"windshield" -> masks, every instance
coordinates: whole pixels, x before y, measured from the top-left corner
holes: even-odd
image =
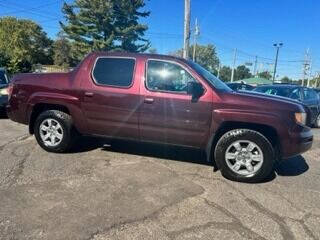
[[[230,88],[223,82],[211,73],[204,68],[198,64],[193,62],[194,61],[188,61],[188,64],[200,75],[205,79],[215,88],[219,90],[226,91],[232,91],[232,89]]]
[[[6,85],[8,83],[7,80],[5,73],[5,72],[0,70],[0,85]]]

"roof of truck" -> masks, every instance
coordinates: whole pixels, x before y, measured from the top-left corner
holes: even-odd
[[[133,58],[142,57],[150,58],[163,59],[170,59],[174,60],[187,61],[187,60],[182,58],[182,57],[177,56],[160,54],[142,53],[125,52],[119,51],[113,52],[95,51],[97,52],[93,52],[89,55],[102,56],[114,56],[131,57],[135,57]]]

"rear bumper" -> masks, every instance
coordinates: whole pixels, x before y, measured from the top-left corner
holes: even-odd
[[[313,135],[312,130],[308,127],[299,126],[295,126],[293,130],[290,133],[290,142],[289,140],[287,147],[286,145],[284,150],[283,148],[283,155],[282,157],[286,159],[287,158],[293,157],[301,154],[311,149],[313,142]]]
[[[23,115],[19,109],[17,109],[13,108],[10,104],[7,104],[6,107],[6,111],[7,115],[11,121],[17,122],[23,124],[27,124]]]

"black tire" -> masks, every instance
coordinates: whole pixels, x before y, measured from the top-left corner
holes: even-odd
[[[72,117],[68,114],[57,110],[49,110],[40,114],[37,118],[34,125],[34,133],[37,141],[40,146],[45,150],[49,152],[60,153],[68,152],[71,148],[77,135],[73,125]],[[47,119],[53,119],[58,122],[61,126],[63,130],[63,136],[61,142],[56,146],[52,147],[45,144],[40,135],[40,126],[42,122],[46,120]]]
[[[216,146],[214,154],[216,163],[220,169],[223,176],[228,179],[234,181],[252,183],[257,183],[263,181],[273,173],[275,160],[276,160],[275,151],[272,146],[268,139],[261,134],[259,132],[247,129],[234,129],[224,134],[219,140]],[[241,140],[250,141],[256,144],[261,150],[263,154],[263,162],[259,170],[252,175],[248,176],[241,175],[231,170],[227,164],[225,154],[229,147],[235,142]]]

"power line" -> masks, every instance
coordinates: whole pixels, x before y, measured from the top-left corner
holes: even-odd
[[[1,15],[11,15],[19,13],[28,12],[32,11],[33,12],[35,10],[42,9],[42,8],[54,5],[62,1],[60,0],[56,1],[54,1],[54,2],[41,5],[39,5],[39,6],[27,9],[23,9],[9,12],[1,13]],[[3,4],[0,3],[2,6]]]
[[[21,12],[32,13],[34,15],[36,15],[40,17],[45,18],[52,20],[57,20],[57,18],[48,17],[48,14],[42,14],[35,11],[26,9],[26,8],[16,4],[10,3],[10,6],[7,6],[9,5],[3,2],[0,2],[0,5],[7,8],[13,8],[17,9]],[[52,15],[52,13],[49,14]],[[58,16],[57,14],[56,16]],[[59,17],[60,19],[60,16]]]

